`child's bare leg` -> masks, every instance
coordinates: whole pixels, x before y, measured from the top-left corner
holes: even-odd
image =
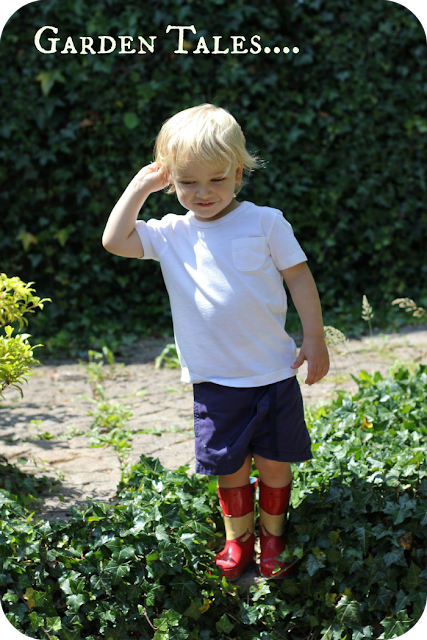
[[[277,560],[286,547],[286,541],[284,535],[286,513],[290,498],[292,477],[290,463],[271,460],[266,459],[254,453],[254,460],[259,472],[260,478],[259,508],[260,510],[259,531],[261,551],[260,564],[260,572],[262,576],[269,578],[277,578],[289,575],[293,572],[293,563],[287,563]]]
[[[281,488],[289,485],[292,480],[291,466],[289,462],[281,462],[264,458],[257,454],[253,454],[254,460],[259,473],[260,478],[265,485],[272,488]]]
[[[250,484],[250,473],[252,456],[248,455],[242,467],[236,473],[218,476],[218,494],[221,508],[223,513],[226,538],[225,548],[216,556],[216,564],[221,570],[222,576],[230,580],[236,580],[245,569],[255,564],[254,546],[255,538],[254,515],[254,497],[256,483]]]
[[[221,488],[235,488],[245,486],[249,484],[249,478],[251,466],[251,462],[252,458],[249,453],[242,467],[236,472],[232,474],[218,476],[218,486]]]

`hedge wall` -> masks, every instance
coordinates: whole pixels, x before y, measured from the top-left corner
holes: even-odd
[[[128,5],[118,0],[42,0],[24,7],[11,17],[1,37],[1,186],[2,234],[0,238],[1,270],[34,282],[38,295],[54,300],[29,326],[33,334],[49,336],[51,345],[85,344],[94,336],[150,333],[171,328],[168,300],[157,263],[113,257],[102,248],[101,237],[108,215],[128,182],[141,166],[151,161],[153,140],[164,120],[180,110],[207,101],[228,108],[242,125],[250,150],[257,150],[269,165],[252,176],[242,198],[282,209],[307,254],[320,291],[326,319],[338,327],[360,317],[361,294],[366,294],[374,308],[387,307],[396,296],[408,296],[425,305],[427,293],[426,236],[426,183],[427,83],[425,77],[427,50],[423,27],[408,9],[387,0],[265,0],[249,3],[242,0],[176,0],[136,1]],[[91,36],[98,52],[100,35],[111,35],[118,45],[110,55],[62,53],[68,35],[80,52],[80,36]],[[262,47],[289,46],[291,53],[232,54],[232,35],[245,35],[247,48],[253,35],[260,35]],[[145,219],[183,211],[174,196],[152,195],[140,215]],[[119,54],[120,35],[131,35],[139,52],[138,36],[157,36],[152,53]],[[58,33],[46,32],[40,42],[49,49],[48,37],[58,37],[57,54],[43,54],[34,47],[35,31],[46,25],[58,27]],[[198,33],[185,32],[186,54],[175,54],[179,35],[167,25],[194,25]],[[213,36],[222,35],[221,49],[230,48],[229,54],[195,53],[201,36],[213,52]]]

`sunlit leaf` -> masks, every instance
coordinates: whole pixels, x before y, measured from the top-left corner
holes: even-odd
[[[360,603],[353,600],[351,601],[347,596],[343,596],[340,600],[336,606],[337,616],[338,622],[342,625],[346,622],[359,619]]]

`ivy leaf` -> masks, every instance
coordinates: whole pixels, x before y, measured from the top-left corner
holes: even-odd
[[[424,460],[425,456],[424,452],[420,451],[415,455],[403,466],[414,465],[415,465],[422,462]]]
[[[24,557],[28,557],[38,553],[40,545],[40,541],[36,541],[31,544],[23,547],[18,551],[17,556],[18,561],[22,560]]]
[[[85,584],[85,579],[79,572],[73,571],[69,573],[67,577],[63,577],[59,579],[59,584],[62,590],[65,594],[70,595],[83,592]]]
[[[199,513],[204,513],[209,514],[211,510],[209,506],[207,504],[206,506],[206,501],[205,496],[200,496],[196,498],[192,497],[192,506],[193,510]]]
[[[322,559],[318,558],[316,558],[313,554],[309,554],[308,559],[306,564],[307,568],[307,571],[311,578],[317,571],[318,571],[318,569],[325,567],[325,564]]]
[[[196,598],[191,601],[191,602],[190,606],[184,611],[183,615],[189,617],[190,617],[197,621],[202,615],[202,611],[203,605],[201,598]]]
[[[35,592],[33,588],[27,588],[23,596],[26,601],[30,611],[36,607],[36,601],[33,596]]]
[[[393,598],[394,594],[391,590],[385,587],[381,587],[378,593],[375,594],[369,598],[369,603],[374,609],[378,609],[382,611],[387,611]]]
[[[182,596],[193,596],[197,595],[198,591],[197,586],[193,580],[186,579],[186,577],[182,575],[183,576],[178,576],[174,578],[171,582],[171,584],[175,590],[177,590],[178,594]]]
[[[393,611],[394,615],[403,610],[411,603],[411,597],[406,593],[402,590],[400,590],[396,595],[396,600]]]
[[[342,492],[342,490],[335,486],[331,486],[327,493],[325,494],[323,502],[325,504],[331,503],[335,503],[340,497]]]
[[[164,526],[162,525],[158,525],[155,530],[155,535],[157,539],[158,540],[169,541],[169,536]]]
[[[114,640],[131,640],[131,637],[127,634],[126,629],[126,625],[125,621],[122,617],[118,622],[116,621],[115,627],[107,627],[104,632],[104,639],[112,638]]]
[[[124,565],[120,563],[115,560],[111,560],[105,568],[104,571],[110,573],[112,577],[113,583],[114,585],[119,583],[119,581],[123,579],[130,571],[130,567],[128,565]]]
[[[354,533],[357,539],[361,544],[362,548],[362,551],[364,555],[366,554],[369,546],[369,538],[370,530],[363,526],[361,527],[355,528]]]
[[[182,614],[178,612],[173,609],[170,609],[166,611],[166,618],[167,616],[169,626],[174,627],[178,626],[179,622],[182,617],[183,614]]]
[[[135,557],[135,549],[129,546],[126,546],[124,547],[118,551],[116,551],[112,554],[112,558],[118,562],[118,563],[122,563],[130,559]]]
[[[194,539],[196,538],[196,534],[184,533],[181,536],[181,541],[189,550],[191,553],[194,549]]]
[[[168,540],[168,541],[159,544],[160,560],[164,562],[175,569],[179,568],[183,564],[184,560],[184,555],[179,547]]]
[[[368,640],[374,637],[373,632],[373,627],[369,626],[362,627],[361,625],[352,626],[352,640]]]
[[[66,598],[66,602],[72,612],[77,612],[80,607],[81,606],[87,602],[88,598],[87,594],[74,594]]]
[[[403,584],[409,592],[410,588],[411,589],[418,587],[422,580],[420,577],[421,572],[421,568],[416,565],[411,561],[411,565],[406,576],[402,581]]]
[[[157,476],[159,475],[163,475],[164,471],[165,471],[159,460],[159,459],[150,458],[142,454],[140,457],[139,463],[148,471],[152,473]]]
[[[150,565],[159,559],[159,555],[158,551],[153,551],[153,552],[147,555],[146,557],[146,561],[147,565]]]
[[[241,617],[241,621],[245,624],[251,625],[255,623],[259,619],[263,616],[263,610],[258,606],[252,606],[244,602],[243,602],[240,609]]]
[[[21,241],[25,252],[27,252],[32,243],[37,244],[38,242],[37,238],[32,234],[24,230],[22,230],[16,237],[16,239]]]
[[[111,509],[111,505],[104,503],[99,502],[96,502],[92,503],[93,510],[95,514],[96,515],[101,518],[107,515],[110,509]]]
[[[295,597],[299,595],[301,593],[301,589],[295,578],[287,578],[287,579],[283,581],[282,590],[291,597]]]
[[[91,586],[95,590],[104,590],[107,594],[111,595],[111,590],[112,578],[104,573],[99,574],[101,575],[95,575],[91,576],[90,581]]]
[[[69,628],[63,626],[60,631],[60,634],[61,640],[81,640],[81,636],[79,631],[78,630],[74,630],[68,629]]]
[[[54,70],[46,71],[42,72],[36,76],[36,80],[41,83],[42,92],[45,97],[48,96],[56,81],[57,82],[65,83],[66,81],[62,73],[58,68]]]
[[[62,624],[61,619],[58,615],[54,617],[47,617],[46,620],[46,624],[50,631],[58,631],[62,628]]]
[[[421,591],[411,591],[409,594],[411,598],[411,602],[413,606],[412,613],[414,619],[417,620],[422,617],[426,608],[427,598],[427,591],[419,590]]]
[[[390,552],[385,554],[384,557],[385,566],[388,567],[392,564],[396,564],[401,566],[408,567],[404,555],[404,550],[402,546],[398,548],[393,548]]]
[[[398,637],[402,635],[407,631],[411,624],[412,620],[408,616],[406,610],[398,613],[395,618],[387,617],[380,621],[380,623],[384,628],[384,632],[379,636],[379,640],[387,640]]]
[[[212,528],[207,525],[207,524],[193,520],[190,524],[191,527],[195,532],[204,534],[212,536],[214,532]]]
[[[406,493],[405,495],[399,497],[399,504],[388,501],[383,509],[384,513],[391,515],[394,524],[396,525],[402,523],[406,518],[411,516],[413,510],[416,506],[416,500],[410,500]]]
[[[235,625],[231,623],[227,615],[223,614],[220,619],[215,625],[216,629],[219,633],[223,633],[228,634],[231,632]]]
[[[148,582],[144,582],[143,588],[147,590],[146,603],[149,606],[154,606],[156,599],[159,600],[161,595],[165,590],[165,586],[158,584],[153,584],[150,586]]]
[[[155,634],[153,640],[169,640],[170,637],[168,631],[168,622],[166,617],[167,616],[163,615],[159,618],[154,618],[153,622],[157,629]]]
[[[355,620],[357,621],[359,618],[360,603],[354,600],[350,601],[348,596],[342,596],[336,607],[337,614],[337,618],[340,626],[343,626],[344,622]]]
[[[116,548],[117,545],[120,549],[121,543],[119,540],[117,540],[113,532],[109,532],[104,534],[100,536],[99,540],[98,540],[94,543],[93,548],[96,549],[104,545],[107,546],[114,548]]]
[[[267,595],[271,593],[271,589],[269,584],[267,583],[269,582],[265,582],[261,584],[259,588],[255,587],[251,587],[251,591],[254,591],[254,595],[252,596],[252,600],[255,602],[259,600],[262,597]]]

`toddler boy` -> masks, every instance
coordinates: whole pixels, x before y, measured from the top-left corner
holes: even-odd
[[[171,305],[176,346],[182,370],[182,381],[193,384],[196,473],[218,476],[218,495],[225,522],[226,544],[215,560],[227,579],[236,580],[246,568],[254,565],[254,495],[257,482],[249,477],[252,457],[259,472],[260,483],[260,574],[266,577],[282,577],[293,572],[293,565],[276,560],[287,546],[283,534],[292,483],[291,463],[312,459],[310,439],[305,422],[301,394],[295,372],[307,359],[308,367],[307,384],[312,385],[327,375],[329,364],[318,293],[304,253],[280,210],[235,199],[243,183],[243,175],[260,166],[260,162],[248,153],[243,132],[234,118],[225,110],[207,103],[178,113],[164,124],[156,140],[155,162],[145,167],[133,178],[111,213],[103,235],[103,246],[113,254],[133,258],[155,259],[160,263]],[[160,220],[137,221],[138,213],[149,195],[166,188],[169,193],[175,192],[180,203],[187,211],[186,215],[168,214]],[[297,359],[295,343],[284,329],[287,307],[284,278],[303,325],[304,339]]]

